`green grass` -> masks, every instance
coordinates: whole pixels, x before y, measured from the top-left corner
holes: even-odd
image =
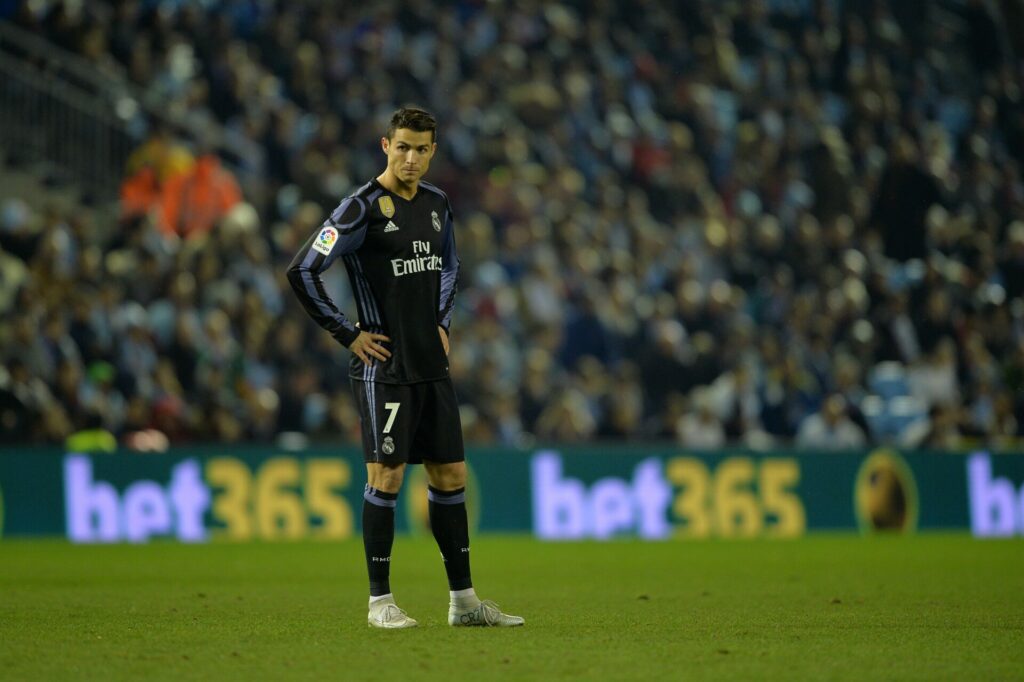
[[[507,630],[450,629],[445,622],[447,594],[437,548],[427,539],[399,539],[394,554],[392,584],[400,604],[421,621],[419,629],[393,632],[370,630],[365,623],[365,582],[361,543],[72,546],[58,542],[3,541],[0,545],[0,680],[74,679],[333,679],[560,679],[997,680],[1024,679],[1024,541],[980,542],[961,536],[926,535],[910,538],[815,537],[793,542],[716,542],[543,544],[521,537],[483,537],[474,542],[474,573],[479,593],[527,619],[527,627]]]

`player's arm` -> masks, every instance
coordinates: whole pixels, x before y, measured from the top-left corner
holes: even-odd
[[[439,298],[438,321],[439,331],[446,354],[449,349],[449,341],[450,327],[458,281],[460,266],[456,248],[452,213],[449,205],[446,215],[441,252],[442,262],[440,294]]]
[[[367,226],[367,208],[363,201],[352,196],[343,201],[314,233],[296,255],[287,271],[287,278],[294,292],[308,314],[337,340],[368,364],[370,355],[384,361],[391,353],[377,342],[390,340],[385,336],[361,331],[335,304],[325,290],[321,275],[337,258],[353,252],[361,246],[365,238]]]

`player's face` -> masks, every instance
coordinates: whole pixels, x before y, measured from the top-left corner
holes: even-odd
[[[399,182],[409,185],[415,185],[426,172],[437,146],[432,140],[432,133],[428,131],[419,132],[404,128],[398,128],[390,140],[386,137],[382,139],[382,147],[388,158],[388,168],[391,173]]]

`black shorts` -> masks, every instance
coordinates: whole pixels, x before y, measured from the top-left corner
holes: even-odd
[[[425,460],[432,462],[447,463],[464,461],[465,457],[458,403],[451,380],[445,379],[406,385],[389,384],[352,379],[350,383],[360,413],[364,458],[367,463],[376,462],[391,464],[407,463],[417,464]]]

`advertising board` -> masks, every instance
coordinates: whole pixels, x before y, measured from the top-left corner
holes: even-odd
[[[936,529],[964,529],[980,537],[1024,536],[1024,455],[977,452],[962,455],[881,450],[839,453],[730,451],[694,453],[663,447],[568,447],[521,450],[496,448],[471,450],[468,504],[473,525],[482,532],[530,532],[544,540],[570,540],[636,537],[653,540],[716,538],[796,538],[813,531],[908,532]],[[318,448],[291,454],[262,446],[239,449],[211,446],[175,449],[163,454],[89,454],[47,450],[0,450],[0,531],[3,537],[62,536],[74,542],[139,542],[164,537],[184,542],[312,539],[335,540],[352,537],[358,530],[365,471],[358,450]],[[399,501],[398,532],[418,533],[429,531],[423,468],[412,467]]]

